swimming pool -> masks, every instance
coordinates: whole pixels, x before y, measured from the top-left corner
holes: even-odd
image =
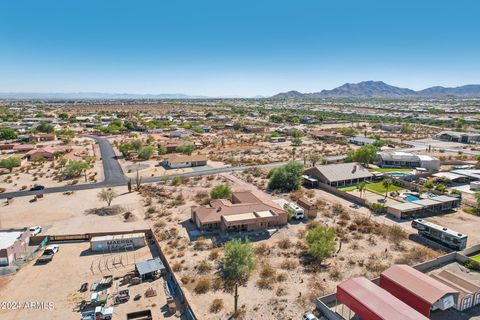
[[[409,202],[419,200],[420,198],[416,196],[412,195],[408,195],[404,197],[404,200],[409,201]]]
[[[410,175],[408,173],[398,172],[389,172],[388,175],[394,177],[402,177]]]

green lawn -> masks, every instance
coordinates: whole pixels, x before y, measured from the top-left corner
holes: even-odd
[[[404,168],[375,168],[370,170],[372,172],[410,172],[414,169]]]
[[[385,193],[386,190],[383,186],[381,180],[380,182],[370,183],[367,184],[366,187],[367,190],[377,193]],[[350,186],[339,188],[339,190],[347,192],[356,190],[356,185],[352,185],[354,186]],[[392,184],[389,188],[389,192],[402,190],[403,188],[396,186]]]
[[[476,256],[471,257],[472,259],[478,262],[480,262],[480,255],[476,255]]]
[[[339,188],[339,190],[346,192],[352,191],[356,190],[356,186],[354,185],[355,186],[351,186]]]

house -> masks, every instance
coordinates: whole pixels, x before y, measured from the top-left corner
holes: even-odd
[[[443,283],[407,265],[394,265],[380,274],[380,286],[385,290],[425,316],[430,318],[430,312],[435,309],[446,310],[455,306],[458,298],[459,292],[449,287]]]
[[[22,256],[28,249],[28,244],[30,236],[30,232],[27,227],[22,229],[14,229],[0,230],[0,266],[7,266],[12,265],[14,261],[22,257]]]
[[[387,207],[387,213],[392,215],[400,219],[412,217],[412,216],[425,213],[440,213],[453,210],[459,206],[461,201],[459,198],[448,196],[443,195],[425,199],[420,199],[409,202],[395,204]]]
[[[56,136],[55,134],[39,133],[31,136],[30,139],[33,142],[51,141],[55,141],[56,140]]]
[[[471,144],[475,144],[480,142],[480,133],[467,132],[447,131],[443,131],[438,134],[435,138],[442,141],[456,142],[461,143]]]
[[[314,178],[320,182],[334,187],[338,187],[350,185],[365,181],[370,181],[374,175],[360,164],[356,162],[345,163],[321,165],[305,170],[304,174]]]
[[[400,299],[375,284],[364,277],[352,278],[341,283],[337,287],[336,297],[337,301],[346,306],[354,313],[352,319],[379,320],[391,319],[400,320],[427,320],[428,318],[418,312]]]
[[[381,124],[380,127],[380,129],[388,132],[394,132],[402,130],[400,125],[388,124]]]
[[[19,144],[21,145],[16,145],[12,148],[13,152],[18,153],[25,153],[31,151],[35,149],[35,146],[30,144]]]
[[[207,159],[206,155],[182,155],[174,154],[166,157],[163,163],[166,167],[171,169],[186,168],[192,167],[207,166]]]
[[[191,208],[191,219],[200,230],[244,231],[259,230],[265,230],[272,227],[286,225],[288,222],[288,216],[286,211],[275,203],[265,195],[260,195],[250,191],[238,191],[233,193],[231,200],[219,199],[211,200],[209,205],[195,206]]]
[[[375,141],[375,140],[370,138],[359,136],[355,136],[357,137],[352,137],[348,139],[348,142],[352,144],[354,144],[360,146],[370,145],[374,143]]]
[[[415,168],[419,167],[424,168],[430,170],[439,170],[440,166],[440,161],[438,158],[426,155],[419,155],[411,153],[398,151],[389,152],[383,151],[377,153],[376,162],[380,167],[400,167]]]
[[[53,161],[55,157],[53,152],[48,151],[44,149],[35,149],[37,150],[32,150],[28,152],[27,152],[26,156],[29,161],[34,161],[40,158],[42,158],[48,161]]]
[[[316,140],[327,141],[335,141],[343,137],[344,136],[339,135],[339,134],[327,131],[321,130],[314,130],[310,132],[311,137]]]
[[[176,140],[174,141],[163,141],[158,144],[158,146],[162,146],[166,148],[166,152],[168,153],[172,153],[176,152],[177,147],[181,145],[182,144],[180,141]]]
[[[278,137],[270,137],[270,139],[269,139],[271,143],[273,143],[286,142],[286,138],[284,136],[280,136]]]

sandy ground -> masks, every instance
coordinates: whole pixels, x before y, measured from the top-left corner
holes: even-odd
[[[61,181],[53,179],[57,172],[62,171],[58,166],[58,160],[47,161],[41,165],[36,166],[26,160],[22,162],[22,167],[14,168],[13,172],[9,173],[4,170],[0,172],[0,189],[5,189],[5,192],[16,191],[28,189],[34,185],[42,185],[46,187],[53,187],[71,184],[73,180],[77,180],[77,184],[93,183],[105,180],[104,179],[103,167],[98,146],[99,145],[93,144],[93,140],[86,138],[76,138],[69,146],[74,150],[64,155],[65,159],[70,160],[81,160],[83,155],[95,156],[95,160],[92,168],[87,171],[87,182],[83,175],[77,178]],[[45,146],[60,145],[58,141],[47,143],[40,143]],[[22,169],[29,166],[32,168],[27,172],[22,172]]]
[[[65,195],[61,193],[45,194],[43,199],[35,202],[29,202],[34,197],[20,197],[16,198],[7,207],[3,201],[0,205],[0,218],[2,228],[24,227],[34,225],[41,225],[44,229],[43,233],[56,234],[74,234],[88,232],[92,232],[113,231],[141,229],[148,227],[144,220],[144,210],[142,206],[141,197],[136,193],[127,193],[126,187],[118,187],[114,189],[118,196],[113,200],[112,205],[120,205],[125,211],[129,211],[133,213],[135,217],[128,222],[124,222],[122,215],[108,216],[99,216],[91,214],[87,215],[86,210],[94,208],[99,208],[107,205],[96,197],[100,189],[77,191],[70,195]]]
[[[123,256],[122,265],[118,264],[113,265],[113,255],[92,254],[89,250],[89,241],[79,243],[63,243],[51,262],[44,265],[34,265],[33,262],[21,269],[0,291],[0,301],[18,303],[16,311],[11,308],[0,309],[0,318],[5,320],[28,319],[36,320],[55,319],[80,319],[80,313],[75,310],[78,303],[83,300],[90,300],[90,291],[82,293],[78,291],[82,283],[88,282],[90,287],[94,281],[98,281],[105,275],[110,274],[116,277],[121,277],[130,271],[134,270],[134,263],[157,256],[155,251],[151,252],[148,246],[143,247],[127,254],[114,254],[118,261]],[[125,319],[128,312],[150,309],[155,319],[165,319],[172,316],[164,313],[166,301],[163,278],[133,286],[120,285],[118,280],[114,281],[112,287],[108,289],[109,297],[107,301],[107,307],[113,305],[113,296],[117,290],[129,289],[131,298],[128,302],[114,307],[114,319]],[[149,287],[157,291],[157,296],[149,298],[145,297],[144,293]],[[142,298],[138,301],[133,301],[133,297],[137,294],[141,294]],[[27,303],[40,303],[31,308]],[[101,270],[97,267],[101,265]]]
[[[416,243],[406,240],[399,246],[391,242],[388,237],[375,234],[366,234],[348,231],[339,253],[333,258],[327,259],[322,266],[314,270],[302,262],[302,253],[305,249],[302,238],[307,225],[307,220],[296,221],[281,229],[270,238],[253,242],[253,246],[264,245],[269,247],[267,255],[257,255],[257,267],[244,287],[239,288],[240,299],[239,304],[245,312],[245,319],[295,319],[305,312],[314,308],[313,300],[317,297],[334,291],[336,284],[343,279],[359,275],[373,277],[409,252],[419,247]],[[257,187],[230,174],[222,174],[207,187],[208,181],[204,178],[197,181],[188,180],[191,186],[163,187],[170,192],[176,191],[167,197],[172,198],[179,193],[184,193],[185,203],[175,207],[166,218],[152,217],[151,221],[155,226],[157,222],[163,221],[159,230],[177,229],[179,238],[162,241],[162,247],[171,266],[178,269],[174,272],[182,283],[194,310],[200,319],[221,319],[227,316],[233,308],[233,296],[221,289],[212,288],[206,293],[197,293],[195,289],[200,279],[208,278],[214,287],[216,269],[221,260],[221,249],[218,257],[211,257],[211,249],[200,250],[195,248],[195,243],[190,243],[188,239],[187,228],[194,228],[189,221],[190,213],[189,206],[195,203],[194,196],[199,191],[209,191],[212,186],[224,180],[228,181],[233,189],[253,189]],[[314,190],[314,201],[320,199],[327,203],[315,220],[320,223],[333,227],[343,228],[354,222],[356,218],[370,218],[370,211],[364,207],[357,210],[348,208],[348,202],[320,190]],[[260,287],[261,272],[265,263],[272,266],[276,275],[285,278],[280,281],[273,280],[268,288]],[[348,212],[348,218],[345,222],[330,213],[334,203],[341,203]],[[214,299],[222,299],[224,308],[216,313],[210,312],[210,305]],[[371,216],[371,219],[391,225],[396,223],[382,217]],[[199,263],[205,260],[210,269],[205,272],[198,269]],[[291,243],[288,248],[281,248],[278,243],[288,238]],[[285,267],[285,261],[291,261],[292,267]],[[434,251],[428,254],[438,255]]]

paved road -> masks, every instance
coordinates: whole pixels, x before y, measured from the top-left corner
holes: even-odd
[[[25,196],[32,196],[38,194],[44,194],[94,189],[99,188],[106,188],[120,186],[126,186],[128,179],[124,174],[111,145],[107,139],[96,136],[87,136],[96,140],[99,144],[104,170],[105,180],[99,183],[61,186],[57,187],[52,187],[39,191],[20,191],[4,193],[0,194],[0,199],[4,199]],[[218,168],[203,170],[199,170],[187,173],[169,175],[167,179],[172,179],[175,177],[191,177],[224,173],[244,171],[244,170],[255,167],[264,168],[271,168],[284,165],[288,162],[278,162],[269,164],[259,165],[243,166],[222,168]],[[153,183],[163,181],[162,177],[143,178],[142,183]],[[338,156],[326,157],[326,161],[337,161],[342,160],[347,156],[342,155]],[[304,161],[298,161],[300,164]]]
[[[119,163],[116,157],[116,155],[111,145],[107,139],[101,137],[95,136],[87,136],[95,140],[98,142],[101,154],[104,173],[104,182],[107,184],[126,184],[127,180]]]

